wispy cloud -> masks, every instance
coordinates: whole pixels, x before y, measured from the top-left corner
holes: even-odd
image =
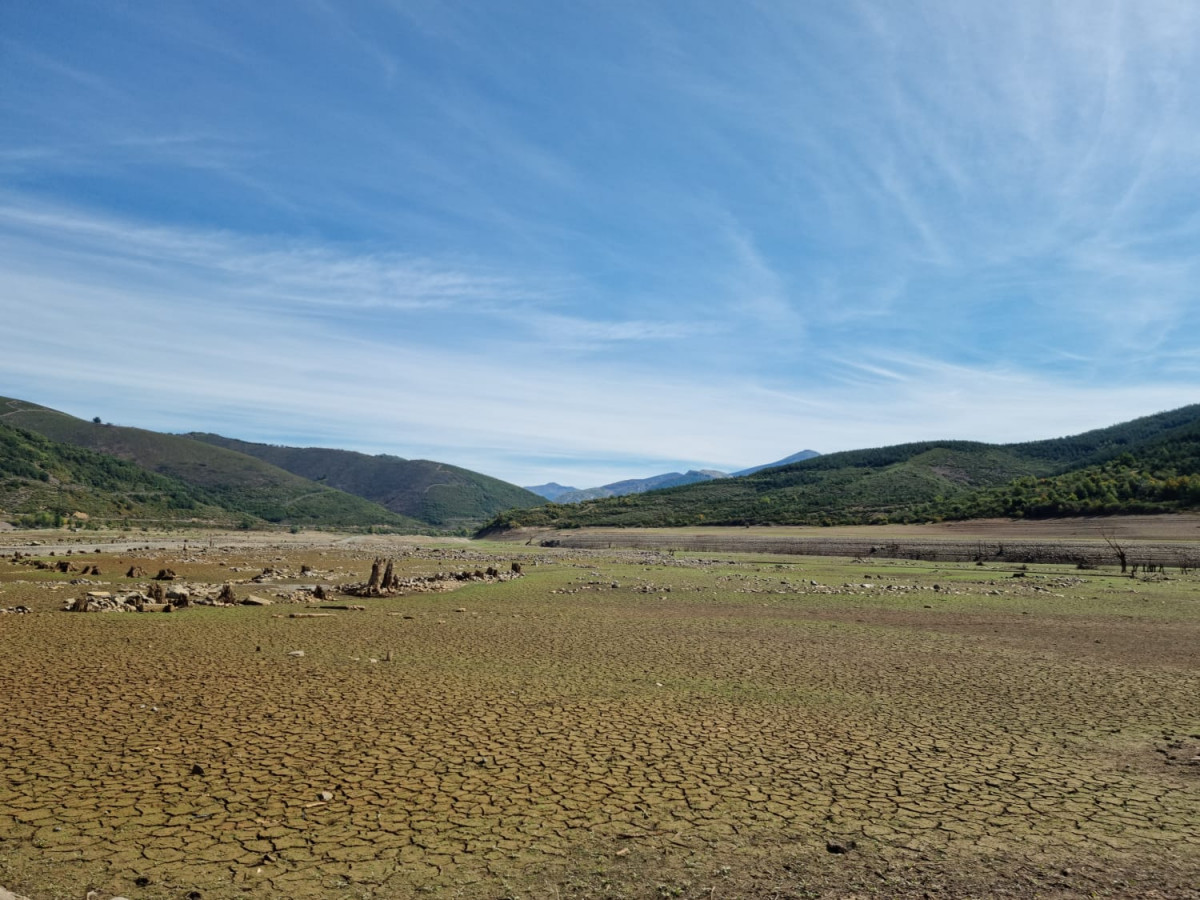
[[[687,7],[639,4],[477,6],[308,0],[283,19],[251,6],[234,18],[202,6],[92,7],[48,28],[55,4],[25,4],[8,15],[0,60],[0,166],[10,187],[0,197],[0,311],[7,321],[0,376],[32,400],[154,426],[227,430],[272,441],[306,440],[442,458],[520,480],[590,483],[686,465],[744,467],[811,446],[819,451],[929,437],[1038,438],[1194,400],[1199,385],[1200,93],[1200,6],[1163,0],[1022,0],[993,6],[940,0]]]

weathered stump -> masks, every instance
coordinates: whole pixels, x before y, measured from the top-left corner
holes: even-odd
[[[376,596],[380,595],[381,567],[384,561],[378,557],[373,563],[368,583],[366,589],[367,596]]]

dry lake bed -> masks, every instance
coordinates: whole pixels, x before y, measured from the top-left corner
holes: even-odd
[[[763,552],[597,549],[374,536],[202,534],[53,535],[11,532],[0,535],[0,610],[0,638],[0,885],[36,900],[104,898],[461,898],[1200,897],[1200,574],[1176,570],[1122,576],[1115,566],[777,555]],[[399,593],[352,597],[338,587],[365,582],[375,558],[393,559]],[[163,587],[171,612],[63,612],[80,597],[160,609],[152,585]],[[238,605],[208,604],[229,583]]]

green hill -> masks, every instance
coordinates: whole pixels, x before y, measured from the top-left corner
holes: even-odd
[[[462,468],[426,460],[409,460],[389,455],[372,455],[337,449],[288,447],[245,442],[212,434],[194,433],[186,436],[198,441],[250,455],[294,474],[375,502],[394,512],[444,528],[475,526],[506,509],[532,507],[545,501],[538,495],[509,483]]]
[[[178,436],[140,429],[89,422],[52,409],[14,399],[0,398],[0,422],[58,442],[112,456],[187,485],[198,502],[230,512],[271,523],[351,527],[382,526],[405,530],[422,530],[423,524],[351,494],[318,484],[247,455]]]
[[[920,521],[999,515],[1051,515],[1161,511],[1196,506],[1200,479],[1200,404],[1069,437],[1007,445],[957,441],[923,442],[830,454],[741,477],[571,505],[546,504],[529,510],[511,510],[494,519],[488,529],[524,526],[564,527],[597,526],[664,527],[688,525],[841,524]]]
[[[1027,517],[1151,513],[1200,507],[1200,422],[1194,421],[1171,428],[1158,437],[1100,446],[1084,458],[1104,460],[1043,478],[1021,478],[1009,483],[930,503],[913,511],[917,518],[959,519],[989,517]]]
[[[104,454],[56,442],[34,433],[0,422],[0,516],[26,526],[60,525],[72,517],[81,522],[80,512],[90,520],[180,521],[195,520],[231,525],[238,521],[233,512],[208,503],[203,492],[178,480],[148,471],[130,462]]]

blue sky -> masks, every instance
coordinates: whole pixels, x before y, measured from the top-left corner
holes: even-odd
[[[452,462],[523,484],[552,480],[583,486],[689,467],[742,468],[810,447],[823,452],[938,437],[1006,441],[1065,435],[1200,400],[1200,3],[1181,2],[622,2],[436,2],[432,0],[92,3],[45,0],[0,9],[0,393],[91,417],[168,431],[204,430],[275,443],[335,446]]]

